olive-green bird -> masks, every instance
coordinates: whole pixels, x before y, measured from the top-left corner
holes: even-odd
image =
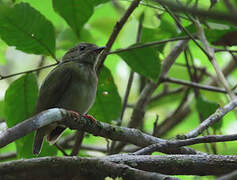
[[[97,84],[97,76],[95,70],[95,64],[97,57],[104,47],[97,47],[96,45],[88,43],[81,43],[71,49],[63,56],[62,61],[57,67],[50,72],[44,81],[40,89],[36,107],[35,114],[48,109],[56,107],[74,111],[80,114],[86,114],[89,110],[93,104],[96,96]],[[65,127],[54,124],[49,125],[41,128],[36,131],[33,148],[33,154],[40,154],[42,144],[45,136],[47,136],[47,140],[50,144],[54,144],[59,137],[65,129]]]

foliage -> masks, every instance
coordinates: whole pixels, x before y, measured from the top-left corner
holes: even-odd
[[[106,0],[55,0],[51,1],[45,0],[39,1],[25,0],[7,1],[0,1],[0,65],[0,79],[6,74],[11,74],[10,68],[15,72],[20,72],[24,70],[15,68],[15,64],[24,64],[29,54],[39,55],[45,57],[44,63],[51,63],[52,59],[61,58],[69,48],[82,41],[103,45],[107,42],[116,24],[130,4],[130,1],[118,1],[114,2]],[[119,122],[126,90],[129,72],[133,70],[135,74],[124,117],[121,124],[125,126],[130,122],[133,108],[140,97],[142,91],[146,83],[157,82],[162,71],[163,62],[175,45],[176,41],[167,42],[141,48],[135,48],[153,42],[188,36],[183,27],[193,36],[200,45],[204,47],[201,41],[197,39],[199,31],[197,24],[193,22],[197,17],[183,12],[176,13],[179,24],[178,26],[171,14],[166,11],[161,5],[152,1],[142,1],[133,14],[131,15],[113,44],[112,49],[117,50],[132,49],[114,54],[109,54],[99,76],[97,95],[95,102],[89,113],[93,115],[97,120],[109,123]],[[161,83],[152,96],[152,102],[142,108],[146,113],[143,123],[143,130],[152,135],[154,119],[159,115],[159,125],[163,123],[173,115],[181,112],[184,104],[188,103],[191,112],[174,125],[170,127],[162,134],[162,138],[170,138],[188,132],[198,126],[200,122],[206,119],[218,109],[229,102],[226,94],[185,86],[181,91],[174,93],[169,93],[183,86],[183,84],[164,82],[162,78]],[[37,77],[40,82],[46,75],[45,71],[41,71],[38,77],[33,73],[24,74],[13,81],[3,77],[0,94],[0,125],[4,119],[9,128],[25,120],[33,115],[38,92]],[[180,80],[193,81],[202,85],[206,84],[214,86],[215,82],[209,83],[217,75],[207,56],[191,39],[186,48],[186,53],[182,52],[170,69],[167,76]],[[203,17],[199,19],[209,45],[216,50],[215,55],[220,68],[227,66],[236,52],[237,39],[236,26],[231,20],[225,20],[212,17]],[[17,151],[17,159],[33,157],[32,150],[33,132],[15,142],[16,146],[11,146],[1,149],[0,153]],[[224,0],[216,2],[210,1],[181,0],[180,2],[190,8],[196,6],[211,13],[215,12],[228,14],[230,10]],[[218,130],[224,132],[235,131],[233,124],[235,120],[234,116],[227,116],[221,121],[212,127],[215,134]],[[41,156],[63,155],[57,149],[45,143]],[[230,66],[228,72],[224,72],[231,88],[237,84],[236,72]],[[105,147],[105,143],[90,135],[85,141],[87,143],[103,145]],[[230,154],[236,154],[236,145],[226,143]],[[220,143],[216,145],[219,154],[226,154],[225,149]],[[192,146],[198,150],[206,152],[205,146]],[[33,56],[31,67],[36,65],[38,56]],[[142,13],[145,20],[140,24],[139,19]],[[230,2],[236,10],[237,4],[234,0]],[[68,130],[64,137],[75,133]],[[25,54],[8,47],[13,46]],[[138,32],[140,35],[139,42],[136,41]],[[218,78],[218,87],[223,88]],[[162,94],[159,98],[155,99],[156,95]],[[207,148],[212,149],[211,145],[207,144]],[[185,100],[185,92],[189,92]],[[234,51],[229,53],[226,49]],[[66,150],[66,154],[72,151]],[[173,124],[169,120],[168,124]]]

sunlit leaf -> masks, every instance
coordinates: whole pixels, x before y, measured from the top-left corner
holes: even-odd
[[[161,63],[160,65],[160,60],[158,56],[158,54],[154,48],[149,47],[147,48],[143,48],[135,49],[119,53],[118,54],[130,67],[132,70],[151,79],[155,81],[157,80],[160,73]]]
[[[3,117],[4,119],[4,101],[0,101],[0,123],[2,119]]]
[[[70,27],[71,27],[78,37],[79,37],[80,33],[81,30],[84,25],[89,19],[92,15],[94,11],[94,7],[100,4],[109,1],[107,0],[98,1],[96,0],[53,0],[53,6],[56,12],[58,12],[60,16],[62,16],[66,21]]]
[[[33,8],[27,3],[20,3],[12,7],[8,7],[3,5],[0,6],[0,37],[10,46],[14,46],[18,49],[23,51],[27,53],[39,54],[50,55],[54,57],[55,49],[55,36],[54,29],[50,21],[47,20],[40,12]]]

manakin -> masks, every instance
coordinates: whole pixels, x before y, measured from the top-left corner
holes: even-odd
[[[36,114],[47,109],[54,108],[56,107],[74,111],[82,115],[87,113],[93,104],[96,96],[97,84],[97,76],[95,70],[95,64],[97,57],[104,47],[97,47],[96,45],[88,43],[81,43],[71,49],[63,56],[62,61],[57,67],[50,72],[42,84],[40,88],[39,95],[37,102],[35,113]],[[59,137],[65,129],[65,127],[54,124],[49,125],[41,128],[36,131],[33,147],[33,154],[39,154],[41,150],[42,144],[45,136],[47,136],[47,140],[50,144],[54,144]]]

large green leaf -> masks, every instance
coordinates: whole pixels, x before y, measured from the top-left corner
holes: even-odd
[[[2,99],[0,102],[0,123],[2,119],[3,117],[4,119],[4,101]]]
[[[66,21],[70,27],[71,27],[78,37],[79,37],[80,33],[81,30],[84,25],[89,19],[92,15],[94,11],[94,7],[100,4],[109,1],[107,0],[99,0],[101,1],[95,0],[53,0],[53,6],[56,12],[58,12]]]
[[[55,48],[55,35],[54,28],[51,23],[51,22],[46,19],[40,12],[33,8],[27,3],[21,3],[14,6],[15,7],[11,7],[0,5],[0,37],[10,46],[16,46],[16,48],[23,51],[27,53],[39,54],[50,55],[54,58]]]
[[[157,51],[153,48],[151,47],[146,47],[148,48],[143,48],[135,49],[119,53],[118,54],[131,68],[134,71],[138,73],[154,80],[155,81],[157,80],[160,73],[161,66],[160,59],[159,59]]]
[[[36,102],[38,90],[38,88],[35,76],[32,74],[28,74],[21,77],[12,83],[7,90],[5,96],[5,116],[8,127],[12,127],[17,124],[23,121],[33,115],[34,109]],[[32,149],[33,133],[30,134],[16,141],[18,155],[21,157],[31,157],[32,155]]]
[[[31,74],[26,74],[13,82],[9,87],[6,92],[5,97],[5,105],[4,107],[6,122],[9,128],[19,123],[32,116],[33,115],[36,102],[38,93],[38,88],[36,79],[35,75]],[[24,137],[23,137],[16,141],[17,153],[19,158],[28,158],[33,157],[32,151],[32,147],[34,134],[32,133],[31,133]],[[50,155],[54,154],[54,156],[56,152],[54,149],[54,153],[49,153]]]
[[[109,123],[113,120],[118,120],[121,110],[121,99],[118,93],[117,88],[113,80],[113,78],[109,69],[105,67],[104,66],[102,70],[100,73],[98,84],[97,94],[95,102],[89,113],[94,116],[97,120]]]

